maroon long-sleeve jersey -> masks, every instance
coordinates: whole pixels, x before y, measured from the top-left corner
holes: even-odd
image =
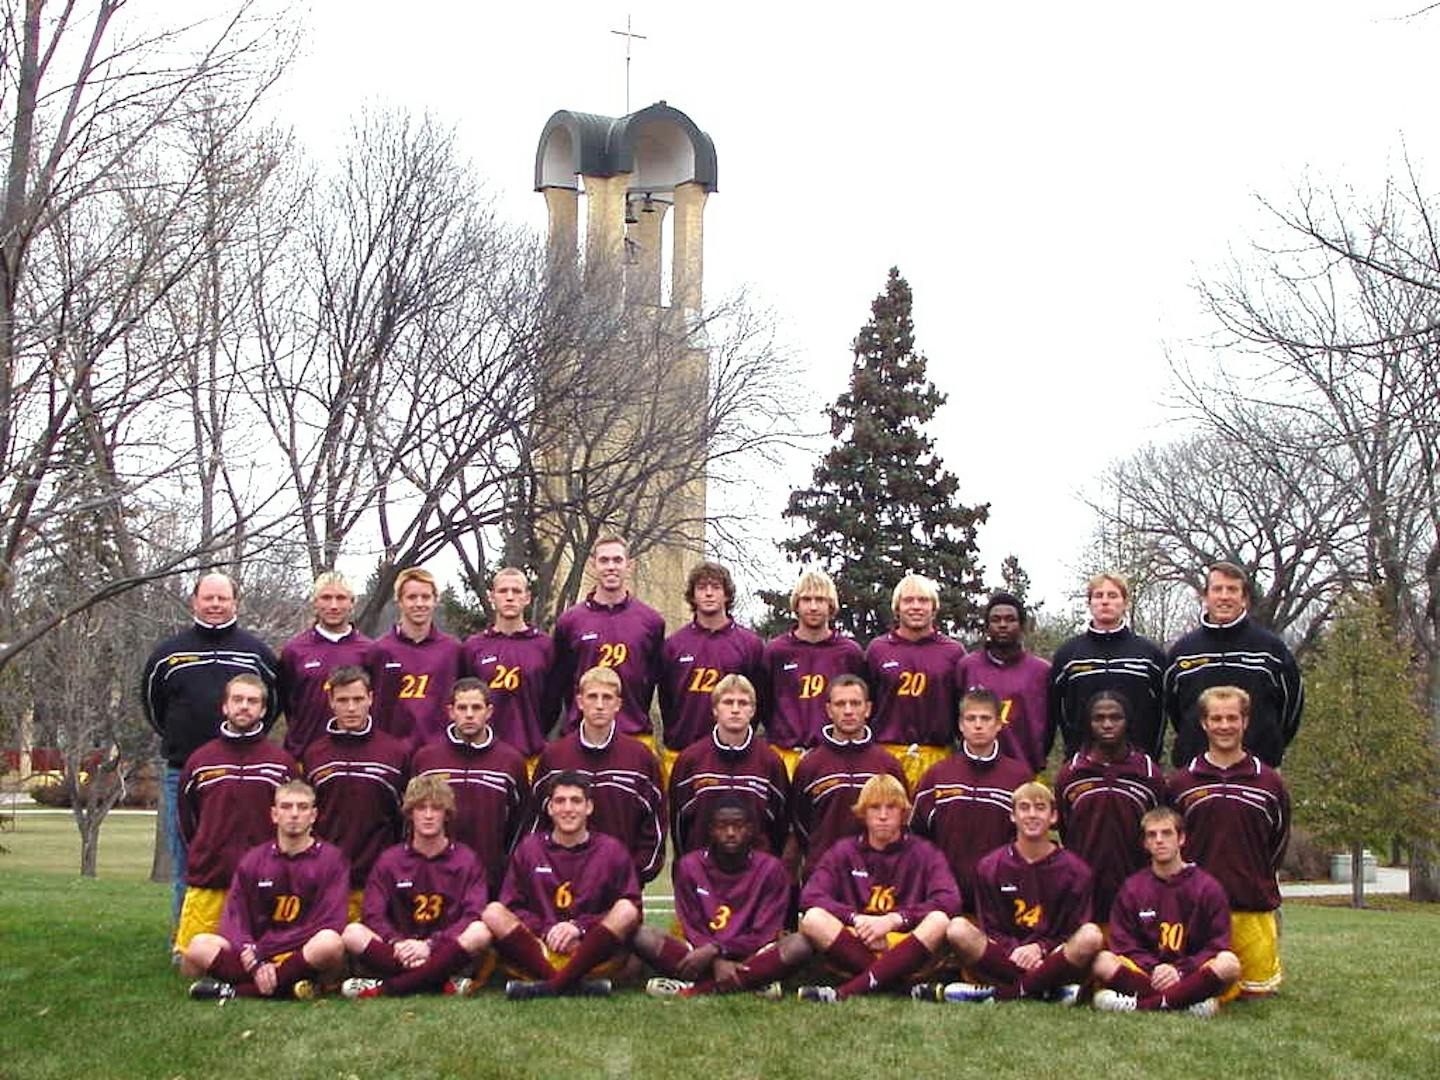
[[[316,835],[338,845],[350,863],[352,889],[363,888],[372,866],[383,850],[399,841],[402,831],[400,810],[406,778],[407,751],[400,741],[377,729],[372,719],[368,719],[364,728],[356,733],[343,730],[332,719],[322,735],[309,744],[303,762],[306,777],[316,791],[319,813],[314,830]]]
[[[1046,856],[1031,863],[1010,843],[984,856],[977,865],[975,906],[985,933],[1008,951],[1025,944],[1038,943],[1047,952],[1066,941],[1081,925],[1092,920],[1092,874],[1081,858],[1058,845]]]
[[[505,633],[491,627],[466,639],[463,647],[466,671],[486,683],[493,712],[489,723],[501,739],[527,756],[536,755],[544,748],[547,735],[555,723],[561,695],[558,680],[554,677],[555,647],[551,636],[529,626],[515,633]]]
[[[555,842],[550,833],[533,833],[523,838],[511,858],[499,900],[537,936],[542,936],[555,924],[569,920],[584,930],[598,922],[621,899],[628,899],[639,907],[642,901],[640,884],[631,855],[619,841],[604,833],[591,831],[585,841],[571,848]]]
[[[407,842],[391,846],[378,858],[366,882],[361,915],[364,924],[388,943],[406,939],[455,939],[467,926],[479,919],[489,899],[485,869],[471,848],[451,840],[439,854],[430,857],[416,850]]]
[[[804,753],[796,767],[791,789],[791,818],[797,841],[805,853],[807,871],[816,864],[829,848],[841,838],[858,835],[861,826],[852,809],[864,783],[874,775],[891,775],[904,784],[904,773],[895,758],[875,742],[867,726],[860,740],[844,741],[836,738],[832,726],[822,729],[821,741]]]
[[[672,834],[679,853],[701,848],[709,841],[705,833],[706,805],[720,794],[733,794],[745,800],[750,807],[758,841],[764,849],[777,854],[782,851],[789,828],[789,781],[785,766],[763,737],[749,732],[743,744],[735,748],[723,744],[714,728],[707,738],[686,748],[677,759],[670,775],[669,802],[672,815]]]
[[[1109,933],[1110,949],[1148,971],[1165,962],[1175,967],[1183,974],[1189,974],[1222,951],[1230,949],[1230,912],[1224,889],[1216,879],[1194,864],[1188,864],[1169,878],[1158,877],[1149,866],[1127,878],[1110,908]]]
[[[354,630],[336,639],[328,636],[314,626],[297,635],[283,646],[278,660],[277,691],[286,722],[284,748],[299,760],[310,742],[322,735],[331,716],[328,683],[330,673],[340,666],[363,666],[370,639]]]
[[[554,627],[556,654],[555,679],[565,711],[564,732],[574,731],[580,723],[580,711],[575,699],[579,677],[592,666],[604,666],[616,671],[622,683],[622,705],[617,721],[620,731],[630,735],[653,733],[649,710],[660,672],[661,651],[665,635],[665,621],[657,611],[631,596],[613,606],[596,601],[593,594],[561,614]]]
[[[982,856],[1013,839],[1012,792],[1034,777],[1027,764],[1000,753],[998,744],[987,758],[974,757],[963,745],[957,753],[936,763],[923,775],[917,787],[910,829],[935,843],[945,855],[963,895],[967,910],[973,910],[975,891],[974,868]]]
[[[678,860],[674,876],[674,894],[676,914],[687,941],[695,947],[714,943],[724,959],[744,958],[779,936],[786,925],[791,910],[793,883],[782,862],[774,855],[752,849],[740,870],[722,870],[707,848],[688,852]]]
[[[821,907],[849,926],[857,915],[900,914],[903,920],[902,930],[911,930],[933,910],[953,917],[961,908],[961,894],[941,851],[928,841],[907,832],[883,849],[872,848],[864,837],[846,837],[836,842],[814,868],[801,891],[800,908]]]
[[[807,748],[818,743],[828,719],[825,709],[830,683],[841,674],[866,675],[864,652],[856,641],[836,631],[820,642],[810,642],[797,637],[793,629],[774,638],[766,645],[762,659],[764,685],[762,689],[765,732],[770,744],[788,749]]]
[[[1142,815],[1165,801],[1165,781],[1159,766],[1142,750],[1131,748],[1123,759],[1114,763],[1083,749],[1063,764],[1055,783],[1060,834],[1067,848],[1082,857],[1094,873],[1094,915],[1097,920],[1106,922],[1114,896],[1126,879],[1149,863],[1141,838],[1140,822]]]
[[[275,835],[270,813],[277,787],[300,774],[296,760],[258,728],[248,734],[239,734],[223,722],[220,735],[205,743],[189,756],[179,778],[179,823],[188,846],[186,885],[199,888],[226,889],[241,858],[254,846]]]
[[[447,721],[446,708],[454,682],[461,676],[464,661],[462,646],[456,639],[432,626],[424,639],[417,642],[399,633],[398,627],[371,643],[366,653],[366,666],[372,678],[374,698],[372,712],[379,727],[407,744],[413,750],[443,736]]]
[[[721,629],[709,630],[692,621],[667,638],[662,647],[658,688],[662,715],[664,745],[672,750],[680,751],[708,736],[714,722],[712,693],[721,678],[729,674],[742,674],[756,687],[761,686],[761,665],[764,643],[758,635],[731,620]]]
[[[442,739],[423,746],[412,757],[410,767],[413,776],[443,775],[456,795],[457,810],[447,829],[451,838],[473,850],[485,869],[491,895],[498,893],[510,853],[529,816],[529,784],[525,762],[519,751],[499,739],[492,729],[483,744],[472,744],[461,738],[452,724]]]
[[[298,948],[321,930],[343,931],[347,914],[349,870],[343,855],[333,844],[317,839],[301,852],[286,855],[273,840],[252,847],[241,859],[228,892],[218,932],[237,951],[251,945],[262,960]]]
[[[937,631],[914,642],[891,631],[871,641],[866,653],[866,664],[875,706],[871,721],[876,739],[884,743],[942,746],[950,744],[956,732],[960,686],[957,682],[957,666],[966,654],[962,645]]]
[[[1288,844],[1290,825],[1290,799],[1280,774],[1249,753],[1227,769],[1212,764],[1204,754],[1193,758],[1186,767],[1171,774],[1168,784],[1168,800],[1184,817],[1186,837],[1183,854],[1217,879],[1225,889],[1232,910],[1260,912],[1277,909],[1282,901],[1276,875]]]

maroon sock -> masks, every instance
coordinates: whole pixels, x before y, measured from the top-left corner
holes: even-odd
[[[1040,966],[1027,973],[1021,980],[1021,986],[1024,996],[1034,997],[1042,995],[1058,986],[1081,982],[1085,976],[1086,968],[1078,967],[1071,963],[1062,946],[1049,953]]]
[[[825,952],[826,956],[848,972],[857,973],[866,971],[875,960],[877,955],[848,927],[843,929]]]
[[[1010,959],[1007,951],[998,943],[990,941],[981,956],[972,966],[975,972],[997,987],[1018,983],[1024,975],[1024,971]]]
[[[690,950],[678,940],[667,935],[660,939],[658,955],[648,961],[655,970],[666,976],[677,977],[680,963],[684,961]]]
[[[221,949],[206,969],[208,974],[221,981],[233,984],[243,983],[249,979],[249,975],[246,971],[238,953],[230,947]]]
[[[405,969],[396,957],[393,948],[377,936],[370,941],[360,955],[366,964],[383,978],[403,973]]]
[[[1142,997],[1153,993],[1153,986],[1149,977],[1142,973],[1122,964],[1115,974],[1107,982],[1107,987],[1125,994]]]
[[[469,959],[469,955],[454,939],[441,939],[432,942],[430,956],[423,964],[387,978],[381,983],[381,993],[386,996],[404,996],[420,992],[439,989],[451,975],[460,970]]]
[[[792,971],[792,965],[785,960],[779,947],[772,946],[754,954],[738,967],[736,973],[736,980],[740,989],[747,990],[758,989],[772,982],[782,980]]]
[[[841,1000],[857,994],[881,989],[921,968],[931,957],[931,951],[918,939],[911,935],[880,956],[867,969],[841,985],[836,992]]]
[[[1178,984],[1162,994],[1151,993],[1136,1004],[1138,1009],[1182,1009],[1219,994],[1225,989],[1226,984],[1207,965],[1182,979]]]
[[[275,996],[280,997],[286,996],[295,983],[315,976],[318,972],[304,958],[302,949],[297,948],[276,967],[276,983]]]
[[[585,974],[611,956],[620,945],[620,941],[603,924],[597,923],[586,930],[578,946],[564,967],[547,980],[547,984],[554,993],[561,993],[579,981]]]
[[[553,970],[547,958],[543,944],[526,926],[518,925],[508,936],[495,939],[494,948],[501,958],[533,979],[542,981],[551,977]]]

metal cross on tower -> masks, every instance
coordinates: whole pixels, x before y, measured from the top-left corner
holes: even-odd
[[[631,27],[631,17],[627,12],[627,22],[625,31],[614,30],[610,33],[626,37],[626,43],[625,115],[630,113],[630,88],[631,46],[634,39],[646,40],[648,36],[632,32]]]

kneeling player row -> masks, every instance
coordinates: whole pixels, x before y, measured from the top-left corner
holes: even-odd
[[[1026,997],[1073,1001],[1090,969],[1117,992],[1096,997],[1102,1007],[1176,1008],[1209,1001],[1239,977],[1239,962],[1229,949],[1229,920],[1223,892],[1212,878],[1180,859],[1180,817],[1166,808],[1145,815],[1145,842],[1153,863],[1125,884],[1112,912],[1110,952],[1090,914],[1091,874],[1083,862],[1048,839],[1056,816],[1049,789],[1031,782],[1014,791],[1016,841],[982,858],[966,918],[959,889],[939,849],[904,828],[910,807],[903,785],[888,775],[867,780],[853,809],[863,831],[836,844],[819,863],[800,896],[800,931],[784,933],[791,906],[790,879],[774,856],[754,849],[752,821],[741,799],[719,798],[707,809],[708,844],[684,856],[676,871],[676,907],[684,941],[642,924],[640,888],[631,857],[615,839],[587,828],[593,807],[587,778],[568,772],[553,783],[547,805],[553,829],[524,838],[511,859],[498,902],[489,902],[483,872],[472,852],[445,835],[455,798],[445,781],[425,776],[410,782],[404,803],[413,838],[383,854],[367,882],[360,921],[344,925],[346,866],[335,848],[313,837],[314,795],[304,782],[285,783],[275,795],[276,839],[247,853],[230,888],[219,934],[198,935],[185,952],[185,972],[208,976],[191,986],[192,997],[311,996],[318,984],[340,978],[346,955],[378,977],[346,979],[344,993],[357,997],[468,989],[470,972],[488,947],[520,978],[507,983],[507,996],[518,998],[609,989],[585,978],[631,949],[664,975],[650,982],[652,994],[685,994],[752,990],[778,996],[778,980],[816,957],[853,975],[838,987],[801,987],[802,1000],[825,1001],[906,985],[942,970],[949,956],[984,985],[920,986],[915,996],[964,1001]]]

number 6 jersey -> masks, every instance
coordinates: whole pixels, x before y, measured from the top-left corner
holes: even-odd
[[[537,937],[543,937],[551,927],[566,920],[575,923],[582,931],[597,923],[622,897],[641,907],[641,889],[630,854],[619,842],[607,834],[591,831],[585,841],[570,848],[556,843],[550,833],[531,833],[520,842],[511,859],[499,900]]]

